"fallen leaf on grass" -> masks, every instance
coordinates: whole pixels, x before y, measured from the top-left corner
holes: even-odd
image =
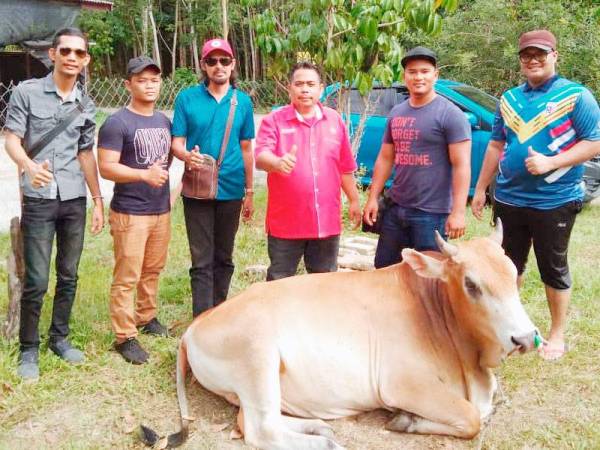
[[[229,435],[229,439],[232,440],[240,439],[244,436],[236,425],[231,431]]]
[[[53,446],[57,444],[59,440],[59,437],[56,433],[52,432],[45,432],[44,435],[45,441],[51,446]]]
[[[152,448],[156,450],[162,450],[166,448],[168,444],[168,437],[166,436],[164,437],[162,437]]]
[[[229,426],[229,423],[218,423],[216,424],[211,424],[210,426],[210,430],[213,432],[218,432],[222,431]]]
[[[122,419],[123,419],[122,426],[123,433],[130,434],[137,429],[137,423],[135,417],[129,412],[127,412],[123,414]]]

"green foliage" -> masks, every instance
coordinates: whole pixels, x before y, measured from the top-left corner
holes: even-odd
[[[297,2],[279,2],[278,8],[267,9],[256,17],[254,24],[258,44],[271,61],[278,60],[279,64],[269,65],[271,75],[282,80],[290,67],[297,59],[297,52],[308,53],[315,62],[324,67],[331,79],[337,81],[351,80],[364,95],[376,79],[386,85],[397,79],[402,70],[400,62],[404,52],[398,39],[411,30],[418,30],[425,35],[436,35],[441,31],[442,15],[457,8],[457,0],[368,0],[357,2],[346,0],[306,0]]]
[[[173,81],[176,83],[180,83],[186,85],[192,85],[198,83],[198,77],[192,69],[184,67],[179,67],[178,69],[177,67],[173,76]]]
[[[441,33],[433,39],[420,33],[414,33],[410,38],[411,43],[425,43],[436,49],[440,57],[443,78],[455,79],[477,86],[490,93],[500,95],[504,90],[521,82],[520,68],[517,57],[518,36],[523,32],[538,28],[549,28],[556,36],[558,41],[559,61],[558,70],[561,75],[582,83],[591,89],[596,95],[600,95],[600,36],[598,32],[600,21],[600,8],[595,1],[547,0],[523,0],[518,2],[506,0],[472,0],[466,3],[453,15],[445,19]]]

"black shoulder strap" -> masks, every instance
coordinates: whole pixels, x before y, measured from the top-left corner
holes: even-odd
[[[76,102],[76,106],[58,123],[56,127],[49,131],[27,150],[28,157],[33,160],[52,140],[66,129],[84,110],[88,99],[84,96],[81,102]]]

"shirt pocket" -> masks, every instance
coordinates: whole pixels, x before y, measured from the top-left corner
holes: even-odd
[[[53,128],[55,124],[54,114],[52,110],[37,107],[31,109],[30,113],[31,112],[29,121],[30,135],[36,140]]]

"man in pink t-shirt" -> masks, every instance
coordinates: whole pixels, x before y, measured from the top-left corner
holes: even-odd
[[[323,87],[318,67],[308,62],[301,62],[294,65],[290,73],[289,92],[291,104],[272,112],[263,119],[256,141],[256,167],[268,172],[268,201],[266,219],[266,229],[268,236],[268,251],[271,264],[267,273],[267,281],[295,275],[299,262],[303,256],[307,272],[328,272],[337,270],[337,258],[341,228],[341,188],[349,199],[349,218],[358,227],[361,217],[358,191],[354,177],[356,166],[345,125],[337,112],[320,104],[319,100]]]

